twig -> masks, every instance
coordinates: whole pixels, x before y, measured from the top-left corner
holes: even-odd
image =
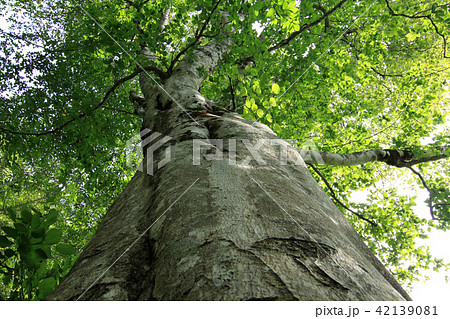
[[[235,112],[236,111],[235,94],[233,84],[230,76],[228,76],[228,77],[230,84],[230,89],[232,101],[232,107],[231,111]]]
[[[309,165],[319,176],[326,185],[329,190],[331,195],[336,201],[338,203],[345,209],[355,215],[359,218],[364,220],[371,224],[372,225],[377,227],[378,225],[374,222],[366,218],[360,214],[354,211],[347,206],[338,199],[334,191],[331,186],[327,180],[319,170],[312,164],[306,164]]]
[[[35,47],[40,48],[49,53],[66,52],[78,51],[83,49],[83,47],[72,48],[62,49],[55,49],[51,50],[49,49],[44,45],[38,44],[21,36],[8,32],[5,31],[0,29],[0,32],[8,36],[27,43]]]
[[[428,162],[435,161],[442,159],[448,158],[448,155],[442,154],[438,154],[440,155],[431,156],[422,158],[415,160],[411,160],[407,163],[411,166],[416,165],[422,163]]]
[[[435,29],[435,31],[443,40],[443,58],[450,58],[450,57],[446,56],[446,53],[447,41],[444,35],[440,32],[438,28],[434,22],[431,18],[430,16],[427,17]]]
[[[322,6],[317,4],[315,4],[314,3],[313,8],[320,10],[323,14],[327,14],[327,13],[326,9]],[[330,23],[328,17],[326,17],[325,20],[325,25],[324,32],[326,33],[329,28],[330,30]]]
[[[389,3],[388,0],[385,0],[387,7],[390,12],[393,16],[400,16],[412,19],[419,19],[428,17],[430,15],[413,15],[413,16],[400,13],[395,13],[392,8],[391,8]]]
[[[371,67],[370,69],[378,75],[384,78],[387,77],[403,77],[403,74],[384,74],[376,70],[375,68]]]
[[[344,4],[348,0],[341,0],[338,4],[329,11],[324,14],[316,20],[308,24],[306,24],[301,27],[299,31],[297,31],[293,32],[290,36],[285,39],[284,39],[277,44],[269,48],[268,51],[269,52],[276,50],[287,45],[294,39],[299,35],[305,31],[318,24],[325,19],[326,19]]]
[[[422,183],[422,184],[429,194],[429,207],[431,216],[433,220],[446,221],[450,221],[450,219],[448,219],[436,218],[434,214],[433,196],[431,191],[422,175],[410,166],[408,168],[416,175],[418,176]],[[450,204],[446,203],[442,203],[444,204],[434,204],[440,206],[445,206],[450,205]]]
[[[127,111],[115,108],[103,106],[105,107],[102,108],[118,112],[122,112],[121,113],[132,115],[135,116],[137,115],[132,112]]]
[[[416,15],[416,14],[412,16],[410,15],[399,13],[395,13],[393,9],[391,7],[388,0],[385,0],[386,4],[386,5],[392,16],[398,16],[405,17],[411,19],[426,19],[430,21],[434,28],[436,33],[443,39],[443,58],[450,58],[449,56],[446,56],[446,53],[447,41],[444,35],[441,33],[431,17],[431,14],[425,15]]]

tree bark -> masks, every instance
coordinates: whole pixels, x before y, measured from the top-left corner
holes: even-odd
[[[230,44],[225,40],[219,43],[211,42],[197,50],[180,62],[162,88],[152,85],[146,76],[141,76],[141,86],[147,105],[143,127],[171,138],[169,142],[154,150],[150,166],[144,165],[144,172],[137,172],[131,181],[106,214],[95,235],[79,257],[72,269],[48,299],[53,300],[406,300],[410,298],[364,243],[357,233],[313,178],[296,150],[281,140],[265,125],[243,119],[237,113],[213,114],[211,104],[198,92],[202,78],[199,68],[210,72]],[[199,165],[193,165],[193,142],[201,144]],[[161,167],[157,166],[167,155],[166,146],[170,146],[171,160]],[[285,150],[284,159],[280,161],[280,149]],[[223,146],[216,140],[223,140]]]
[[[306,163],[311,164],[346,166],[362,165],[371,162],[383,162],[389,165],[399,167],[407,167],[422,163],[448,158],[448,155],[445,154],[448,148],[447,146],[439,146],[437,147],[432,147],[433,150],[439,152],[438,154],[420,157],[414,155],[413,151],[403,150],[386,149],[378,150],[371,150],[346,154],[340,154],[317,151],[306,149],[297,149]],[[430,149],[426,151],[430,153]]]

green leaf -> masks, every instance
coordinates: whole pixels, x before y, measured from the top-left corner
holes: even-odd
[[[40,248],[37,248],[35,251],[35,252],[40,258],[45,259],[49,258],[51,256],[48,256],[44,250]]]
[[[274,83],[272,85],[272,92],[275,94],[279,94],[280,92],[280,88],[278,84]]]
[[[42,249],[45,253],[48,258],[51,258],[52,257],[52,253],[51,250],[50,245],[44,244],[40,244],[38,248]]]
[[[7,209],[6,207],[6,210],[8,214],[8,215],[11,219],[11,220],[15,221],[15,220],[17,217],[16,210],[13,208],[8,207]]]
[[[43,279],[39,282],[38,286],[40,294],[40,296],[42,299],[48,296],[56,287],[57,282],[56,282],[55,278],[51,277]]]
[[[27,231],[27,227],[22,223],[16,222],[18,223],[14,223],[14,228],[18,231],[24,233],[28,232]]]
[[[257,111],[257,115],[259,118],[263,117],[264,113],[265,112],[261,109],[258,109]]]
[[[46,244],[55,244],[59,242],[62,236],[62,232],[58,229],[53,228],[48,231],[45,237],[44,242]]]
[[[33,237],[29,239],[29,243],[33,245],[41,244],[43,242],[44,238],[45,237],[41,237],[35,238]]]
[[[57,220],[59,214],[57,210],[55,209],[50,209],[48,214],[44,216],[45,220],[47,225],[51,225],[55,223]]]
[[[412,33],[408,33],[406,36],[407,40],[411,42],[415,40],[419,35],[417,34]]]
[[[32,218],[31,225],[34,228],[38,228],[40,224],[40,214],[36,213],[34,213]]]
[[[76,251],[71,245],[67,244],[59,244],[55,247],[56,249],[56,251],[60,253],[62,255],[73,255],[77,252]]]
[[[16,238],[18,234],[18,230],[14,228],[6,226],[5,227],[1,227],[1,228],[6,235],[7,236],[11,238]]]
[[[37,238],[44,237],[46,228],[43,226],[39,227],[39,228],[32,231],[31,234],[32,237]]]
[[[33,216],[33,214],[28,210],[29,209],[24,207],[21,211],[21,215],[22,221],[28,224],[30,224],[32,220]]]
[[[0,236],[0,248],[3,248],[8,247],[14,244],[13,242],[9,240],[6,236]]]
[[[276,132],[280,132],[281,130],[281,128],[279,124],[277,123],[276,122],[273,126],[274,131]]]
[[[47,265],[47,261],[45,260],[43,261],[42,261],[38,270],[37,271],[37,277],[40,279],[46,276],[46,275],[48,271]]]

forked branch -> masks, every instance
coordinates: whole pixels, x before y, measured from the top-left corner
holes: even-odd
[[[437,34],[442,38],[443,42],[443,58],[450,58],[450,56],[446,56],[447,41],[444,35],[442,34],[437,26],[431,16],[431,14],[423,15],[424,14],[419,14],[409,15],[401,13],[396,13],[392,8],[388,0],[385,0],[386,4],[387,7],[392,16],[405,17],[405,18],[414,19],[427,19],[431,24],[435,30],[436,34]]]
[[[216,4],[211,11],[199,31],[198,28],[195,33],[195,37],[193,42],[188,45],[175,56],[170,65],[167,72],[170,74],[175,66],[176,64],[180,59],[186,52],[197,44],[203,35],[203,34],[211,19],[215,11],[216,11],[222,0],[218,0]]]
[[[431,217],[433,220],[446,221],[450,221],[450,219],[443,218],[439,218],[435,216],[435,206],[446,206],[450,205],[450,203],[435,203],[434,199],[433,192],[427,184],[425,180],[421,174],[416,170],[411,167],[408,167],[414,174],[418,176],[422,184],[429,194],[429,208]]]

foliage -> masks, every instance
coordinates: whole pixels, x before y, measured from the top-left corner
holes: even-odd
[[[2,276],[0,300],[30,300],[43,299],[55,288],[59,281],[67,272],[72,263],[76,250],[69,244],[61,243],[63,232],[59,229],[51,226],[57,222],[59,212],[52,208],[45,214],[34,208],[23,206],[19,216],[14,208],[6,208],[10,222],[8,226],[4,226],[0,228],[5,235],[0,235],[0,259],[2,263],[0,270]]]
[[[104,104],[100,105],[106,93],[117,80],[131,74],[137,67],[151,65],[169,73],[181,57],[200,45],[224,36],[220,29],[220,9],[230,13],[227,29],[234,43],[233,48],[202,84],[202,94],[226,107],[236,103],[238,112],[246,118],[266,123],[282,138],[297,140],[299,148],[309,143],[322,151],[342,153],[384,148],[405,149],[421,152],[426,141],[437,147],[449,144],[448,111],[448,50],[447,43],[450,8],[443,0],[433,2],[386,0],[362,2],[329,0],[320,1],[219,1],[218,10],[211,14],[218,1],[157,0],[153,1],[136,0],[88,1],[53,0],[45,1],[3,0],[0,4],[2,11],[12,10],[0,35],[0,90],[2,98],[0,108],[2,183],[1,201],[3,213],[27,203],[35,208],[25,210],[45,224],[46,216],[58,211],[56,228],[45,227],[44,234],[58,228],[63,234],[61,245],[69,245],[79,251],[93,234],[101,216],[130,179],[134,169],[127,166],[124,152],[126,141],[139,131],[140,119],[132,115],[133,107],[128,99],[128,90],[140,91],[135,77],[119,85]],[[348,204],[380,227],[375,227],[343,211],[368,244],[402,283],[417,280],[422,269],[445,267],[443,261],[432,257],[426,249],[415,244],[415,239],[423,237],[432,229],[449,229],[448,220],[433,221],[415,216],[413,196],[396,196],[395,186],[380,187],[393,176],[403,176],[409,188],[423,187],[421,181],[405,168],[387,168],[378,163],[359,167],[319,167],[344,203],[357,189],[369,192],[367,204]],[[7,294],[2,298],[39,299],[67,272],[74,260],[55,249],[58,257],[50,257],[49,247],[34,255],[32,265],[27,263],[28,253],[18,249],[24,243],[40,239],[31,223],[20,235],[14,223],[25,223],[28,215],[24,213],[18,221],[7,214],[0,216],[3,260],[7,260],[2,275]],[[449,163],[442,161],[420,164],[418,168],[431,188],[436,202],[441,203],[436,212],[440,218],[449,218]],[[170,20],[162,32],[159,24],[162,13],[171,6]],[[145,59],[138,53],[144,44],[155,57],[151,60]],[[155,82],[163,81],[154,74]]]

